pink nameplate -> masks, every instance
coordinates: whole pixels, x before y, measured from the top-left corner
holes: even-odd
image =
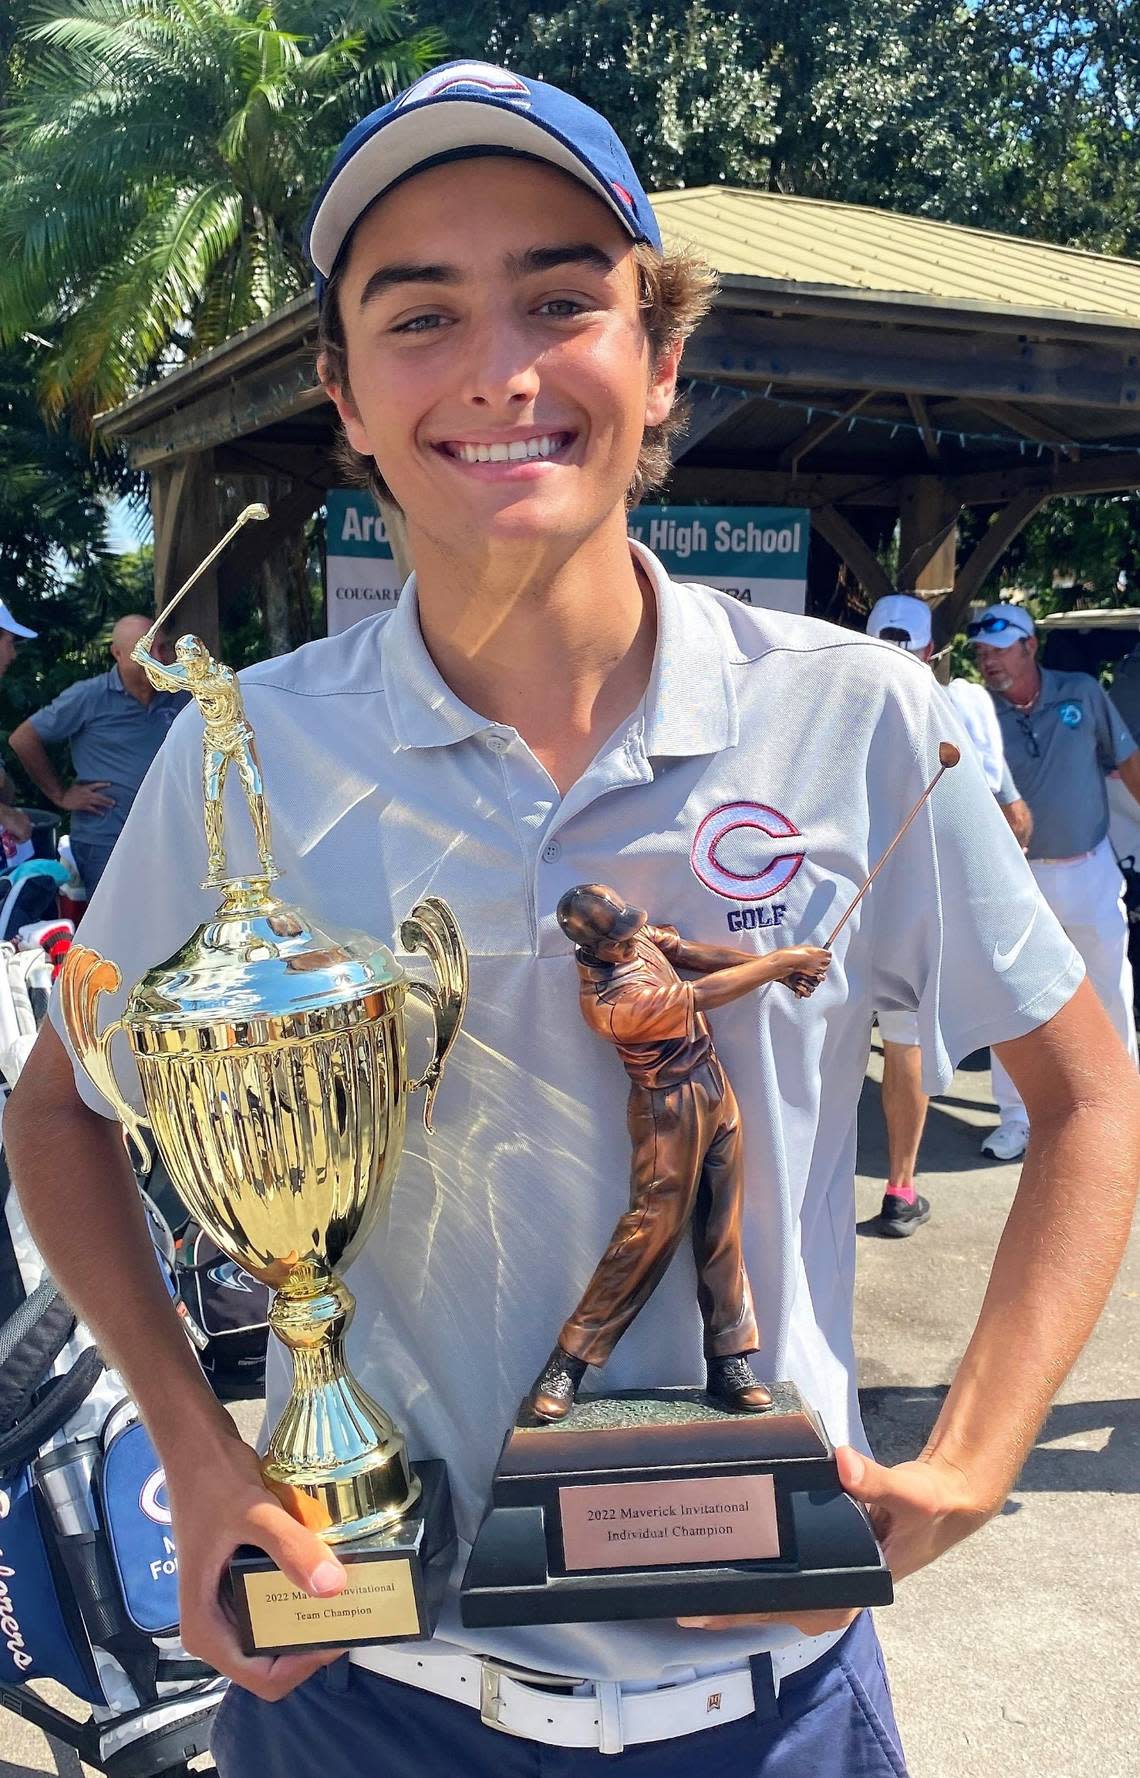
[[[558,1489],[566,1568],[576,1570],[684,1565],[779,1557],[780,1549],[772,1475],[743,1475],[726,1477],[634,1483],[566,1486]]]

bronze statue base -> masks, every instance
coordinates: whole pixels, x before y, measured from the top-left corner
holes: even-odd
[[[834,1453],[819,1421],[792,1383],[773,1384],[773,1406],[760,1416],[735,1414],[699,1390],[663,1389],[580,1397],[563,1421],[540,1423],[525,1403],[503,1447],[492,1490],[491,1506],[476,1539],[461,1586],[461,1616],[467,1627],[844,1608],[890,1603],[893,1593],[890,1574],[865,1512],[840,1489]]]
[[[230,1583],[243,1651],[248,1654],[278,1654],[325,1647],[344,1648],[432,1636],[455,1557],[456,1535],[446,1467],[440,1459],[417,1462],[416,1473],[422,1486],[419,1497],[403,1518],[383,1530],[336,1546],[336,1556],[348,1568],[349,1580],[343,1592],[334,1598],[314,1599],[287,1580],[263,1552],[249,1546],[237,1551],[230,1564]]]

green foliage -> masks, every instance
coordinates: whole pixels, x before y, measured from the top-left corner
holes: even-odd
[[[1140,203],[1135,175],[1135,134],[1140,103],[1140,0],[1041,0],[769,0],[761,7],[744,7],[739,0],[578,0],[537,10],[523,0],[478,0],[458,9],[448,0],[420,0],[417,16],[445,28],[456,55],[488,56],[562,84],[615,120],[647,185],[753,182],[778,190],[885,207],[1123,252],[1136,242]]]
[[[1076,602],[1083,606],[1116,607],[1140,605],[1140,504],[1134,496],[1054,500],[1016,543],[1001,564],[1001,581],[1005,586],[1021,585],[1035,590],[1033,607],[1038,616],[1069,608]]]
[[[59,323],[58,341],[40,371],[40,399],[50,416],[66,412],[82,426],[163,364],[216,345],[302,290],[308,282],[300,251],[302,223],[333,146],[347,126],[428,66],[442,47],[435,31],[407,31],[399,0],[281,0],[276,8],[249,0],[47,0],[22,41],[0,159],[0,322],[5,341]]]

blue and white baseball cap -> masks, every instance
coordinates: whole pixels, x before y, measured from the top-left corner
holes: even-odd
[[[379,197],[411,174],[447,160],[485,153],[512,153],[542,160],[579,180],[609,207],[634,241],[662,247],[657,221],[624,147],[607,121],[585,104],[557,88],[484,62],[458,61],[434,69],[393,100],[364,119],[345,137],[306,223],[303,249],[315,269],[318,301],[358,221]]]
[[[966,624],[966,635],[971,642],[1001,649],[1012,646],[1037,634],[1034,619],[1026,607],[1010,602],[999,602],[989,606],[980,617]]]

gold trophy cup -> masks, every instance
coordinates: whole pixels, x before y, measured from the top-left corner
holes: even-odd
[[[429,1635],[455,1544],[445,1469],[437,1460],[411,1470],[402,1433],[348,1372],[343,1347],[355,1300],[336,1272],[358,1253],[390,1198],[403,1146],[408,1093],[426,1087],[425,1125],[467,1001],[467,958],[458,927],[444,901],[428,897],[414,907],[399,929],[404,948],[428,953],[438,986],[410,980],[385,945],[361,933],[327,930],[276,896],[268,814],[253,731],[245,717],[238,680],[194,636],[180,639],[172,666],[150,653],[167,609],[133,652],[156,688],[190,690],[203,714],[203,783],[210,886],[222,892],[218,909],[171,958],[150,970],[130,992],[121,1016],[99,1030],[99,998],[121,987],[119,967],[81,944],[71,947],[61,976],[62,1013],[74,1050],[149,1167],[145,1124],[187,1209],[230,1258],[276,1291],[269,1326],[292,1355],[293,1384],[262,1461],[265,1479],[296,1513],[334,1545],[349,1570],[349,1585],[335,1600],[313,1600],[286,1581],[261,1552],[239,1552],[230,1570],[238,1616],[251,1653]],[[221,795],[229,766],[236,767],[250,812],[261,861],[256,875],[226,877]],[[434,1052],[424,1075],[413,1078],[406,1062],[405,1001],[409,993],[427,1002],[435,1024]],[[110,1045],[123,1032],[138,1071],[146,1115],[138,1116],[116,1082]]]

